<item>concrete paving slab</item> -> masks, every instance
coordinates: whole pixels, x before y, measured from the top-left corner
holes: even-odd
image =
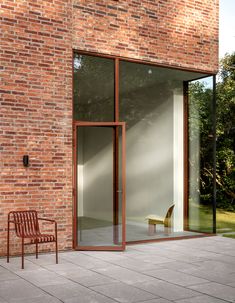
[[[140,265],[140,261],[138,259],[132,258],[126,257],[128,258],[123,258],[120,260],[112,260],[111,263],[127,269],[133,270],[141,273],[142,272],[150,270],[158,269],[160,267],[158,266],[157,266],[151,262],[145,261],[143,258]]]
[[[216,261],[212,260],[214,261],[210,261],[200,262],[193,265],[197,265],[194,267],[182,269],[178,269],[178,270],[196,277],[202,278],[212,282],[216,282],[222,284],[226,284],[231,283],[235,281],[234,274],[235,271],[234,264],[229,264],[225,262],[219,261],[220,262]]]
[[[128,303],[135,302],[140,302],[146,300],[152,299],[158,297],[155,295],[151,294],[147,292],[123,283],[114,283],[114,284],[92,287],[93,290],[97,292],[101,293],[109,297],[110,297],[119,302],[125,303],[128,302]]]
[[[87,287],[96,286],[113,283],[118,282],[120,282],[119,281],[94,272],[89,272],[89,274],[81,276],[74,276],[70,277],[71,280],[80,284]]]
[[[63,263],[48,265],[46,265],[43,267],[50,271],[52,271],[57,274],[65,276],[74,275],[80,272],[83,273],[89,272],[90,271],[76,264],[74,264],[70,262],[65,262],[67,263]]]
[[[70,281],[68,280],[66,284],[55,285],[51,285],[43,286],[42,289],[51,295],[57,298],[63,300],[61,301],[67,300],[74,297],[79,297],[81,298],[85,296],[88,296],[91,292],[89,289],[72,281]]]
[[[232,253],[235,249],[235,240],[220,237],[205,238],[144,244],[128,246],[125,252],[76,251],[63,252],[59,253],[59,264],[55,264],[55,254],[40,254],[37,260],[34,255],[25,255],[25,269],[21,270],[21,257],[11,257],[10,264],[6,263],[6,258],[0,258],[0,303],[100,303],[127,302],[150,303],[216,303],[235,302],[235,258]]]
[[[11,271],[11,272],[15,272],[21,270],[21,258],[17,257],[12,257],[14,258],[10,258],[10,262],[8,263],[6,262],[6,258],[0,259],[0,265],[5,268]],[[24,263],[25,267],[24,271],[27,270],[33,270],[40,269],[40,265],[37,265],[30,261],[26,258]]]
[[[111,265],[111,266],[95,269],[95,271],[101,274],[112,278],[128,284],[133,284],[138,282],[142,282],[146,281],[153,280],[153,278],[149,276],[139,273],[135,271],[120,267],[115,265]]]
[[[180,299],[189,298],[200,295],[196,292],[186,288],[167,282],[155,279],[155,280],[139,283],[135,283],[134,286],[143,290],[144,290],[168,300],[175,300]]]
[[[156,299],[140,302],[141,303],[169,303],[173,302],[165,299],[159,298],[160,299]]]
[[[235,302],[235,288],[217,283],[212,283],[214,282],[210,283],[207,283],[199,285],[191,286],[189,288],[196,291],[215,297],[223,300],[231,302]]]
[[[173,301],[176,303],[224,303],[228,301],[221,300],[214,297],[209,296],[205,295],[201,295],[201,296],[191,298],[180,300]]]
[[[149,252],[151,253],[146,252],[139,255],[138,255],[135,257],[132,258],[136,259],[139,263],[139,261],[143,262],[147,262],[153,265],[161,265],[166,263],[173,262],[174,260],[161,255],[162,254],[157,253]]]
[[[81,296],[74,297],[72,298],[66,299],[62,302],[67,303],[111,303],[118,302],[113,300],[112,299],[97,293],[93,292],[92,294],[84,294]]]
[[[231,283],[228,283],[227,285],[235,288],[235,281]]]
[[[53,264],[56,264],[56,258],[54,253],[50,253],[48,254],[39,254],[39,258],[37,259],[36,260],[35,255],[27,256],[27,260],[31,261],[31,262],[36,264],[37,265],[41,266]],[[59,259],[59,263],[63,262],[61,261],[63,260]]]
[[[94,257],[79,253],[80,252],[76,252],[73,254],[67,254],[69,255],[63,254],[61,257],[62,259],[78,265],[84,268],[89,269],[101,267],[109,265],[108,264],[108,263],[104,261]]]
[[[187,270],[190,274],[190,270],[196,270],[200,268],[200,267],[201,266],[196,263],[188,263],[180,261],[170,261],[172,262],[168,262],[163,264],[162,263],[160,269],[169,269],[171,270],[183,272],[187,273]]]
[[[1,281],[0,288],[0,297],[1,297],[8,302],[10,302],[16,299],[19,299],[23,300],[28,299],[32,299],[36,297],[44,296],[44,292],[40,289],[34,286],[28,282],[23,280],[24,279],[16,279],[18,280],[13,280]]]
[[[126,258],[126,252],[122,252],[116,251],[118,252],[108,251],[83,251],[79,253],[95,258],[100,259],[104,261],[108,261],[108,262],[116,260],[121,260]]]
[[[68,281],[63,277],[59,276],[55,273],[42,268],[39,269],[30,271],[20,271],[16,272],[18,275],[19,276],[33,284],[39,287],[44,286],[51,285],[64,284]]]
[[[2,281],[18,279],[18,275],[17,277],[14,273],[12,273],[8,270],[0,266],[0,282]]]
[[[159,269],[161,270],[156,270],[145,272],[145,274],[171,283],[183,286],[187,286],[192,285],[205,283],[209,282],[208,280],[192,276],[192,275],[187,274],[179,272],[169,269]]]
[[[60,303],[62,302],[58,299],[52,296],[48,295],[43,295],[43,296],[32,298],[25,299],[25,298],[23,299],[19,298],[10,300],[9,303]]]

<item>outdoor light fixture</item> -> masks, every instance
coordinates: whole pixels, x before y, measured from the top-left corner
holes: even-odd
[[[24,155],[23,158],[23,163],[24,167],[28,167],[29,165],[29,156],[28,155]]]

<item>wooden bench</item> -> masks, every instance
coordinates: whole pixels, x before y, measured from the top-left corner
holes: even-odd
[[[28,210],[26,211],[11,211],[8,215],[7,239],[7,261],[9,264],[10,247],[9,249],[10,243],[10,223],[14,224],[15,231],[17,237],[21,238],[22,254],[22,270],[24,267],[24,245],[36,244],[36,258],[38,258],[38,244],[44,243],[55,242],[56,258],[56,264],[58,264],[58,255],[57,232],[57,223],[55,220],[40,218],[39,219],[37,211],[33,210]],[[54,223],[54,230],[55,230],[54,234],[41,233],[39,223],[40,220],[45,221],[50,223]],[[25,240],[30,240],[30,242],[25,243]]]

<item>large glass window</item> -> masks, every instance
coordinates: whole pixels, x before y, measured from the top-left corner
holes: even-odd
[[[212,77],[197,81],[193,80],[208,75],[113,59],[75,54],[74,59],[74,119],[79,123],[85,121],[84,127],[78,126],[76,153],[78,162],[77,171],[78,177],[77,238],[83,246],[91,245],[96,246],[101,245],[118,246],[125,237],[119,235],[124,223],[122,201],[125,194],[117,184],[121,184],[123,165],[122,159],[126,160],[126,242],[196,235],[202,231],[209,232],[213,230],[213,162],[214,152],[213,147],[212,102],[213,86]],[[126,133],[120,133],[120,128],[113,129],[107,126],[89,127],[90,122],[113,122],[115,117],[120,122],[126,122]],[[187,104],[184,89],[185,83],[189,83],[189,96]],[[188,160],[185,156],[187,134],[185,124],[188,129]],[[126,139],[126,151],[121,150],[122,144],[123,134]],[[186,201],[184,194],[187,188],[190,201]],[[185,105],[188,106],[188,118],[185,114]],[[187,174],[185,169],[189,159]],[[185,181],[188,176],[188,185]]]
[[[126,211],[127,217],[127,241],[134,241],[154,238],[164,235],[163,225],[159,224],[155,233],[148,232],[148,221],[147,217],[150,215],[162,217],[166,214],[167,210],[173,203],[173,113],[173,104],[174,90],[177,86],[170,82],[164,81],[162,74],[163,70],[145,65],[126,62],[121,62],[120,67],[120,119],[126,122],[127,129],[126,138],[127,187],[126,191],[127,207]]]
[[[74,120],[85,121],[114,121],[114,60],[100,57],[81,55],[75,53],[74,58]]]
[[[133,241],[192,235],[195,234],[184,230],[184,177],[183,173],[184,167],[183,157],[184,151],[184,103],[183,82],[199,76],[194,73],[120,61],[120,120],[125,121],[127,126],[126,139],[126,163],[127,179],[126,189],[127,241]]]
[[[190,230],[195,230],[205,232],[213,232],[213,173],[214,156],[213,151],[214,142],[213,127],[213,76],[199,80],[190,82],[189,85],[188,112],[189,157],[189,189],[188,222],[188,226]]]

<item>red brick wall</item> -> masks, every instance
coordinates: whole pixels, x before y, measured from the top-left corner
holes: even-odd
[[[218,0],[157,0],[153,1],[149,0],[121,0],[117,1],[97,0],[74,0],[73,15],[73,48],[78,49],[116,55],[130,58],[134,58],[164,64],[188,68],[199,69],[210,72],[216,72],[218,67]]]
[[[60,248],[71,247],[72,234],[71,230],[72,204],[72,108],[72,68],[71,23],[71,6],[67,0],[37,0],[23,1],[3,0],[0,5],[1,21],[0,39],[1,43],[0,54],[1,69],[0,130],[0,247],[0,254],[4,254],[6,250],[6,226],[7,214],[10,210],[30,208],[39,210],[43,216],[54,218],[59,222],[59,238]],[[30,164],[28,168],[23,167],[22,158],[24,154],[29,154]]]
[[[109,0],[74,0],[73,7],[70,0],[34,0],[24,1],[2,0],[0,6],[0,21],[1,25],[0,38],[0,71],[1,75],[0,102],[0,256],[6,253],[6,224],[7,214],[10,210],[30,208],[39,210],[43,216],[54,218],[58,221],[60,249],[72,248],[72,48],[115,55],[186,68],[198,69],[214,73],[218,67],[218,0],[144,0],[117,1]],[[21,164],[24,153],[30,156],[30,165],[27,169]],[[19,248],[15,245],[12,249],[17,253]]]

